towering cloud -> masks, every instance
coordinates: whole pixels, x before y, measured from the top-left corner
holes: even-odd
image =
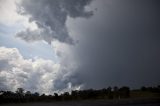
[[[109,86],[121,86],[125,85],[133,87],[138,87],[144,85],[156,85],[160,83],[160,55],[160,41],[160,12],[159,14],[160,6],[160,2],[157,0],[140,0],[142,1],[134,0],[93,0],[91,3],[91,0],[23,0],[18,6],[18,10],[19,14],[29,17],[30,22],[34,23],[34,28],[29,28],[22,31],[18,32],[16,36],[30,43],[30,42],[42,40],[51,45],[55,54],[55,60],[46,60],[41,58],[29,59],[25,59],[16,48],[10,48],[0,47],[0,81],[1,89],[15,89],[18,87],[23,87],[29,90],[36,90],[42,92],[63,91],[72,89],[89,88],[101,88]],[[74,45],[75,39],[80,41]]]
[[[75,43],[69,34],[67,29],[66,24],[67,17],[71,17],[75,18],[79,17],[83,17],[87,18],[91,16],[92,14],[92,12],[90,11],[86,11],[85,8],[91,1],[92,0],[68,0],[70,1],[62,0],[26,0],[22,0],[21,4],[19,6],[19,13],[24,15],[28,15],[30,16],[30,20],[31,22],[33,21],[37,24],[38,28],[39,29],[33,30],[27,29],[18,33],[17,32],[17,37],[19,37],[22,39],[27,41],[44,40],[50,44],[54,40],[58,40],[61,42],[70,43],[68,44],[73,44]]]
[[[65,79],[68,77],[66,76],[70,74],[68,72],[64,73],[63,74],[64,67],[65,69],[67,68],[58,63],[55,63],[51,60],[46,60],[41,58],[29,59],[24,59],[23,57],[18,50],[19,49],[13,48],[0,47],[0,90],[10,90],[14,91],[19,87],[21,87],[25,89],[25,90],[29,90],[34,92],[37,91],[41,93],[52,93],[57,91],[61,91],[73,89],[77,89],[81,86],[77,85],[71,85],[73,84]],[[61,82],[66,80],[66,82],[65,84]]]

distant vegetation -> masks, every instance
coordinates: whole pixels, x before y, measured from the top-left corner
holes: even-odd
[[[42,94],[41,96],[38,92],[32,93],[30,91],[26,91],[22,88],[18,88],[16,92],[6,91],[0,91],[0,103],[15,103],[32,102],[45,102],[60,101],[77,100],[94,99],[115,99],[132,98],[141,98],[148,97],[146,98],[155,97],[160,97],[160,86],[154,87],[141,87],[141,89],[134,90],[130,90],[130,88],[126,86],[120,88],[116,87],[110,87],[98,90],[89,89],[87,90],[75,90],[70,92],[65,92],[62,94],[53,93],[55,94],[53,95],[48,95]]]

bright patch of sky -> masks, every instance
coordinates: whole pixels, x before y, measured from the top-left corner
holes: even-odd
[[[25,58],[36,58],[38,57],[46,59],[50,59],[54,61],[57,61],[57,58],[54,51],[51,46],[47,44],[47,43],[43,41],[39,41],[31,43],[27,43],[24,41],[20,39],[15,37],[15,35],[18,31],[23,30],[26,28],[29,28],[33,30],[36,29],[36,26],[34,22],[30,23],[28,21],[28,17],[19,15],[16,11],[16,2],[20,2],[19,0],[15,2],[15,0],[4,0],[0,1],[0,14],[1,12],[0,21],[0,46],[8,47],[11,48],[15,48],[19,49],[19,50],[24,57]],[[9,7],[11,8],[8,8]]]
[[[27,42],[20,40],[22,39],[19,39],[14,36],[16,32],[18,29],[18,28],[7,26],[1,24],[0,27],[0,46],[4,46],[10,48],[15,48],[19,49],[19,50],[24,57],[25,58],[29,58],[40,57],[46,59],[48,59],[57,60],[55,56],[54,51],[51,47],[51,46],[46,43],[42,41],[39,41],[31,43],[25,43]]]

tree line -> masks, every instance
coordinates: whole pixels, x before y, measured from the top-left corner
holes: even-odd
[[[30,91],[26,91],[22,88],[18,88],[16,91],[16,92],[9,91],[5,91],[1,90],[0,93],[0,103],[15,103],[32,102],[46,102],[59,101],[76,100],[94,99],[115,99],[130,98],[130,92],[133,90],[130,90],[130,88],[126,86],[119,88],[115,86],[116,87],[110,87],[97,90],[92,89],[82,90],[74,90],[70,92],[65,92],[61,94],[55,93],[52,95],[41,94],[41,96],[38,92],[32,93]],[[160,86],[154,87],[144,87],[144,86],[140,88],[142,89],[138,89],[138,90],[143,92],[144,91],[155,92],[160,93]]]

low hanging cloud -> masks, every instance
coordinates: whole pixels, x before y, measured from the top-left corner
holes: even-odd
[[[43,40],[51,44],[52,41],[56,40],[70,44],[74,44],[75,42],[69,34],[66,24],[67,17],[71,17],[74,18],[81,17],[88,18],[93,15],[92,11],[86,11],[85,7],[92,1],[90,0],[47,0],[39,0],[38,2],[35,0],[22,0],[22,2],[18,5],[19,7],[18,12],[22,15],[28,15],[30,16],[29,21],[31,22],[35,22],[38,28],[36,30],[32,30],[28,29],[21,31],[16,34],[16,36],[26,41],[30,42],[38,40]]]
[[[148,0],[137,1],[131,0],[96,0],[89,6],[98,9],[94,12],[94,16],[88,20],[82,19],[70,19],[68,23],[70,29],[72,34],[76,34],[76,36],[79,40],[79,44],[72,54],[76,55],[77,60],[80,64],[80,67],[77,69],[76,78],[84,83],[85,88],[101,88],[111,86],[122,86],[126,85],[131,87],[138,88],[142,86],[154,86],[160,84],[160,64],[159,66],[160,60],[160,24],[160,12],[159,14],[160,6],[160,2],[155,0],[152,1]]]
[[[46,60],[41,58],[29,59],[24,59],[23,57],[18,50],[19,49],[13,48],[0,47],[0,90],[10,90],[14,91],[19,87],[21,87],[25,89],[25,90],[29,90],[33,92],[37,91],[41,93],[52,93],[58,91],[62,91],[72,89],[76,89],[81,85],[77,85],[73,86],[72,83],[73,82],[68,81],[64,83],[63,82],[64,80],[65,82],[68,76],[70,74],[66,72],[66,73],[63,72],[66,67],[62,67],[61,64],[53,62],[52,60]]]

